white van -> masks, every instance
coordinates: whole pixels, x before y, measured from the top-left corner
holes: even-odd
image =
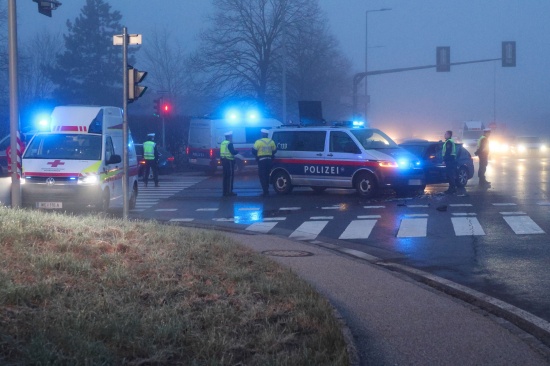
[[[83,106],[61,106],[55,108],[51,115],[51,133],[37,133],[28,144],[22,157],[22,206],[46,209],[81,209],[92,206],[104,212],[113,207],[124,207],[122,183],[123,179],[123,123],[122,110],[117,107]],[[131,135],[129,132],[127,153],[129,162],[128,173],[128,200],[130,209],[135,208],[138,191],[138,167],[136,153]]]
[[[421,163],[415,156],[399,146],[388,136],[378,129],[339,127],[282,127],[270,131],[270,135],[277,147],[270,178],[275,191],[280,194],[288,194],[294,186],[307,186],[318,192],[322,192],[327,188],[355,188],[361,196],[372,197],[380,188],[391,188],[400,193],[423,191],[425,187],[425,178]]]
[[[200,119],[192,119],[190,123],[187,153],[189,160],[189,165],[195,167],[204,169],[210,173],[214,173],[219,165],[221,166],[219,149],[221,144],[225,139],[224,134],[229,131],[233,131],[233,142],[235,149],[242,155],[236,158],[236,169],[239,170],[247,166],[257,165],[255,158],[252,153],[252,148],[255,141],[261,137],[261,129],[271,129],[280,126],[281,122],[275,119],[270,118],[252,119],[233,119],[229,118],[219,119],[202,118]]]

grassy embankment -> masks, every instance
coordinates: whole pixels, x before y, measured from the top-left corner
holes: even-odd
[[[311,287],[277,264],[240,246],[218,233],[161,225],[149,222],[126,222],[93,216],[77,217],[48,213],[0,208],[0,364],[91,364],[273,365],[346,365],[348,360],[342,335],[330,307]]]

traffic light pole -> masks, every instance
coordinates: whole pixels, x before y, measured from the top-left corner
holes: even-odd
[[[128,147],[128,119],[127,115],[128,99],[128,91],[129,87],[128,82],[128,65],[127,61],[128,47],[128,39],[127,28],[123,26],[123,69],[123,104],[122,102],[123,110],[123,187],[122,185],[123,193],[123,219],[125,222],[128,218],[129,205],[128,198]]]

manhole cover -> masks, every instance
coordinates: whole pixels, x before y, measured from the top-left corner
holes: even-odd
[[[268,251],[261,252],[266,255],[272,256],[285,257],[302,257],[311,256],[314,254],[313,253],[305,251],[293,250],[268,250]]]

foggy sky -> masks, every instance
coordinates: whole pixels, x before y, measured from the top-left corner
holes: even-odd
[[[513,133],[523,135],[540,133],[550,134],[550,1],[546,0],[343,0],[319,0],[321,8],[325,11],[333,33],[340,43],[342,51],[352,62],[354,73],[365,71],[365,11],[389,7],[393,10],[368,13],[368,61],[369,71],[428,65],[435,65],[435,50],[437,46],[451,46],[451,62],[473,61],[501,57],[501,41],[517,41],[517,68],[503,68],[499,61],[458,66],[453,66],[450,73],[438,73],[433,69],[369,76],[369,93],[371,97],[369,116],[372,125],[388,131],[397,137],[422,136],[429,131],[439,136],[447,129],[457,129],[464,120],[481,120],[487,124],[495,119],[499,126],[504,125]],[[110,0],[109,4],[124,15],[121,24],[128,28],[129,33],[141,33],[147,47],[147,33],[153,29],[169,27],[175,39],[191,51],[196,47],[197,35],[204,25],[206,15],[214,9],[209,0]],[[62,6],[49,18],[38,13],[36,4],[30,0],[17,0],[17,7],[19,23],[18,34],[21,43],[35,33],[46,28],[66,32],[66,19],[75,20],[86,0],[61,0]],[[350,116],[324,116],[328,119],[342,119]],[[359,90],[362,95],[365,89],[361,86]]]

